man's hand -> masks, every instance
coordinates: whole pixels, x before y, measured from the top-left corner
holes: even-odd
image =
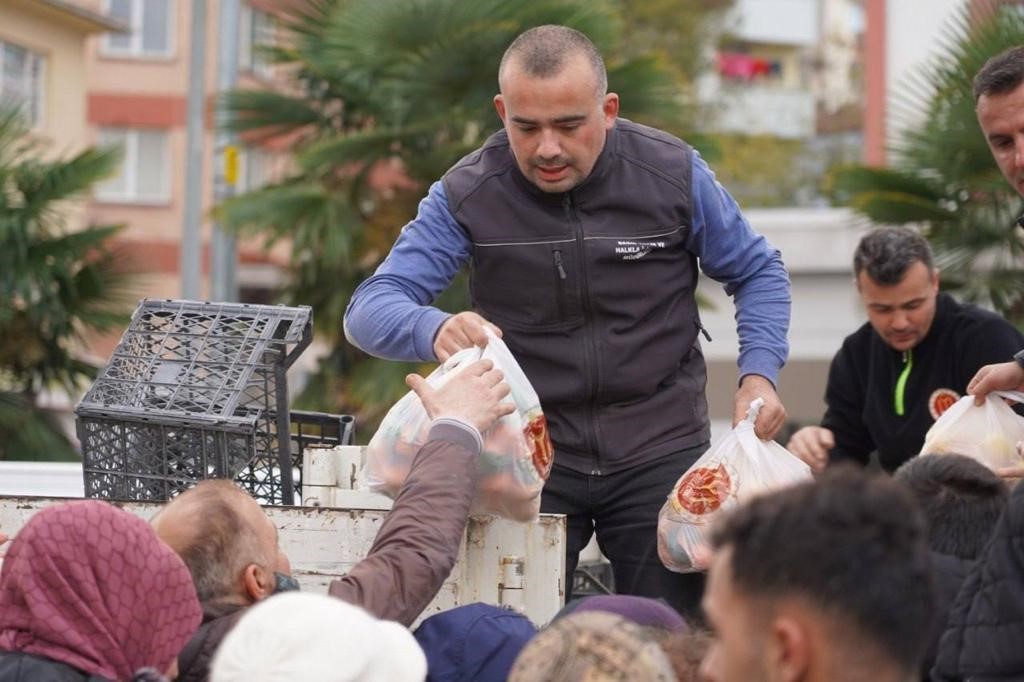
[[[795,432],[786,445],[786,449],[809,465],[814,472],[819,473],[825,469],[829,459],[829,451],[835,446],[834,435],[829,429],[817,426],[806,426]]]
[[[758,414],[755,424],[755,435],[762,440],[771,440],[784,424],[786,416],[786,411],[779,398],[772,383],[762,376],[750,374],[743,377],[740,387],[735,394],[734,405],[734,413],[732,423],[734,427],[745,418],[752,401],[759,397],[764,398],[764,404]]]
[[[444,362],[452,355],[460,350],[474,346],[484,347],[488,341],[484,330],[486,326],[500,338],[502,334],[501,330],[496,326],[475,313],[466,311],[452,316],[442,324],[435,338],[433,348],[436,356],[440,362]]]
[[[1014,361],[1004,363],[994,364],[983,366],[970,381],[967,388],[968,393],[975,396],[975,405],[982,405],[988,393],[997,390],[1024,390],[1024,368]]]
[[[429,417],[433,419],[444,417],[454,418],[472,425],[483,435],[499,418],[515,411],[515,405],[501,400],[510,393],[510,388],[503,380],[503,373],[494,367],[491,360],[479,360],[462,370],[439,389],[432,388],[423,377],[415,374],[406,375],[406,383],[421,399]]]
[[[5,553],[2,547],[10,538],[5,534],[0,531],[0,559],[1,561]]]

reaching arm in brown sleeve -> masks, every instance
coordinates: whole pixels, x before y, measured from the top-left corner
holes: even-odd
[[[428,413],[434,420],[427,442],[416,455],[409,473],[367,556],[346,575],[332,582],[328,590],[331,595],[361,606],[377,617],[410,625],[435,596],[454,566],[467,523],[469,509],[475,492],[478,460],[482,445],[481,436],[496,420],[514,409],[511,403],[502,400],[509,390],[501,373],[488,361],[480,361],[464,370],[440,389],[433,389],[418,375],[407,376],[407,383],[420,396]]]

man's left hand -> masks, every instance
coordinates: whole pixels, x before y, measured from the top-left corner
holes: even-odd
[[[735,394],[734,405],[734,411],[732,423],[734,427],[745,418],[751,402],[759,397],[764,399],[764,404],[760,410],[755,423],[755,435],[762,440],[769,440],[773,438],[784,424],[786,417],[786,410],[776,392],[774,385],[767,379],[761,376],[751,374],[743,377],[740,387]]]

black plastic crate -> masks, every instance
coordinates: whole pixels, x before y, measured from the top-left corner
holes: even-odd
[[[293,455],[303,444],[292,444],[286,371],[312,339],[312,312],[310,308],[146,299],[142,301],[109,361],[76,409],[78,436],[82,444],[86,496],[113,499],[162,500],[206,477],[234,478],[262,502],[273,504],[292,504],[295,492]]]
[[[304,451],[308,446],[329,447],[354,444],[354,416],[304,411],[291,411],[290,416],[290,446],[294,495],[296,500],[301,500],[302,468]],[[234,479],[261,501],[272,499],[276,489],[276,483],[280,478],[276,461],[267,462],[254,457]]]

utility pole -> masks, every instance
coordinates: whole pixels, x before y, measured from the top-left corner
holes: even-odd
[[[218,31],[219,41],[217,79],[217,89],[220,96],[234,89],[237,82],[239,44],[240,0],[220,0]],[[239,297],[236,276],[236,240],[215,223],[213,227],[211,253],[211,299],[217,301],[237,301]],[[218,102],[216,120],[215,143],[215,159],[214,204],[218,205],[235,194],[238,177],[238,148],[234,135],[226,130],[227,114]]]
[[[181,289],[183,298],[196,300],[201,298],[202,210],[204,145],[205,131],[204,113],[205,95],[206,15],[207,0],[192,0],[191,8],[192,14],[190,41],[190,58],[187,109],[187,142],[185,172],[185,206],[180,258]]]

